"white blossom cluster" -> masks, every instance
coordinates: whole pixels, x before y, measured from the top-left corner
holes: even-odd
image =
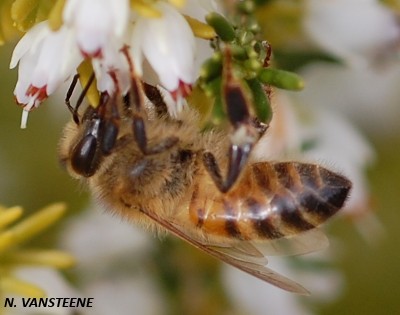
[[[19,104],[23,105],[25,113],[23,117],[22,127],[26,125],[27,112],[36,107],[57,89],[64,82],[76,74],[77,68],[85,58],[90,58],[97,80],[97,89],[101,92],[105,91],[112,93],[114,89],[114,83],[108,72],[113,71],[117,76],[120,91],[125,92],[129,89],[130,72],[125,55],[121,51],[123,47],[128,47],[136,75],[143,76],[144,72],[155,73],[159,84],[175,96],[182,96],[196,78],[195,60],[199,57],[196,53],[196,42],[193,32],[184,16],[185,12],[194,12],[197,19],[204,22],[205,14],[214,8],[214,4],[206,0],[191,0],[174,4],[164,1],[156,1],[145,10],[132,9],[129,0],[67,0],[62,13],[63,25],[56,31],[52,31],[48,21],[41,22],[28,31],[16,46],[9,67],[14,68],[19,62],[18,79],[14,93]],[[145,69],[146,64],[150,65],[152,72]]]

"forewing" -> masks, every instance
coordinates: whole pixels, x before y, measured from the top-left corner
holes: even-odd
[[[144,214],[172,233],[199,249],[222,261],[235,267],[260,279],[287,291],[308,296],[309,292],[304,287],[272,270],[266,266],[267,260],[263,253],[256,248],[252,243],[244,241],[240,241],[227,245],[218,245],[205,243],[196,238],[182,227],[171,220],[167,220],[143,209],[140,209]]]
[[[263,264],[259,264],[243,259],[244,257],[242,253],[239,257],[235,255],[235,249],[227,247],[219,247],[203,245],[198,247],[216,258],[258,278],[269,283],[287,291],[299,294],[305,295],[309,295],[309,291],[296,282],[278,273],[267,267]],[[185,240],[192,244],[191,240],[185,238]]]

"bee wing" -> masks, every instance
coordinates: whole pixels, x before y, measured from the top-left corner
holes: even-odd
[[[329,241],[325,234],[319,229],[315,228],[298,234],[286,237],[276,239],[253,242],[252,243],[263,255],[268,256],[286,256],[301,255],[306,254],[317,251],[322,250],[328,247]]]
[[[221,246],[199,242],[203,246],[196,246],[213,256],[235,267],[260,279],[268,282],[278,287],[291,292],[304,295],[309,295],[309,292],[299,284],[289,279],[267,267],[268,260],[266,256],[283,255],[296,255],[305,254],[326,248],[329,244],[328,238],[320,229],[313,229],[294,236],[271,240],[266,240],[257,242],[253,241],[244,241],[238,240],[226,246]],[[181,237],[193,245],[193,240],[187,239],[191,237],[186,234],[187,238]]]
[[[251,242],[243,241],[238,241],[225,246],[221,246],[213,244],[209,244],[199,240],[194,237],[180,225],[171,220],[167,220],[151,212],[148,212],[144,209],[140,209],[144,214],[159,224],[172,233],[199,249],[218,259],[243,271],[260,279],[287,291],[304,295],[309,295],[309,292],[303,287],[301,285],[266,267],[267,259],[261,251],[256,248]]]
[[[198,247],[211,255],[243,271],[260,279],[278,287],[287,291],[299,294],[306,295],[310,295],[309,291],[302,286],[296,282],[274,271],[266,266],[267,261],[264,256],[265,264],[256,263],[251,259],[242,259],[244,258],[243,254],[236,256],[236,249],[233,247],[221,247],[202,245],[205,247]],[[184,239],[190,243],[191,241],[187,239]]]

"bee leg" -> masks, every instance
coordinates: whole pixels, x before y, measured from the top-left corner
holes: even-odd
[[[151,85],[144,82],[143,83],[143,88],[145,93],[147,97],[151,102],[154,106],[154,107],[157,117],[167,117],[168,115],[168,109],[163,97],[160,91],[157,87]]]
[[[258,135],[258,139],[262,137],[268,129],[269,125],[260,121],[257,117],[253,117],[252,121],[251,119],[251,124],[254,128]]]
[[[152,146],[148,146],[148,141],[144,119],[140,115],[134,114],[133,117],[133,132],[135,140],[143,154],[147,155],[151,155],[161,153],[171,148],[176,145],[179,140],[179,137],[168,137],[162,140],[158,143]]]
[[[131,74],[131,80],[130,99],[128,103],[131,105],[132,115],[132,129],[135,140],[143,154],[150,155],[161,153],[173,147],[179,140],[179,138],[173,136],[165,138],[158,143],[152,146],[148,146],[148,141],[145,123],[146,114],[143,95],[146,94],[146,84],[141,82],[135,73],[132,61],[129,54],[127,45],[121,49],[121,50],[126,56]],[[159,104],[155,104],[156,108],[166,106],[159,91],[154,87],[147,85],[147,95],[151,95],[149,99],[153,101],[156,100]]]
[[[79,78],[79,74],[75,74],[71,83],[71,84],[68,89],[65,100],[65,103],[70,112],[74,115],[75,110],[73,106],[71,105],[70,100]],[[73,117],[75,122],[75,117]]]
[[[241,81],[234,76],[232,64],[232,58],[230,48],[227,46],[225,50],[223,76],[222,95],[226,113],[229,121],[233,128],[230,138],[231,142],[228,155],[228,166],[225,178],[221,175],[221,171],[213,154],[209,152],[204,153],[203,158],[203,162],[211,177],[220,191],[225,193],[233,186],[244,168],[254,145],[265,131],[266,127],[261,124],[258,119],[253,117],[250,110],[252,100],[249,97]]]
[[[115,92],[112,98],[109,97],[108,93],[104,92],[101,95],[99,109],[99,114],[101,121],[101,130],[99,134],[99,144],[101,151],[104,155],[108,155],[112,153],[115,147],[117,140],[119,130],[120,122],[120,117],[117,104],[119,95]]]
[[[227,172],[225,178],[222,177],[221,172],[215,157],[211,152],[205,152],[203,155],[203,163],[211,177],[214,182],[219,190],[224,193],[230,190],[238,178],[246,163],[251,152],[252,146],[251,144],[247,144],[242,146],[232,144],[229,151],[229,158]]]
[[[247,116],[245,120],[235,122],[236,127],[231,136],[231,142],[228,154],[228,166],[225,178],[222,177],[220,169],[213,154],[209,152],[205,152],[203,155],[203,162],[211,177],[220,191],[226,193],[235,184],[246,164],[251,153],[253,147],[268,128],[268,126],[257,119]],[[227,110],[232,110],[228,105]]]
[[[70,103],[70,100],[77,83],[79,78],[79,74],[74,75],[73,79],[69,88],[66,95],[65,102],[65,103],[67,107],[70,111],[72,113],[74,122],[75,122],[78,126],[80,122],[79,119],[78,110],[82,103],[89,89],[95,78],[95,74],[93,72],[86,85],[82,91],[79,97],[75,106],[74,108]]]
[[[143,154],[148,155],[157,154],[165,151],[173,147],[177,143],[179,139],[176,137],[169,137],[162,140],[157,144],[150,147],[148,143],[145,121],[146,113],[144,107],[144,101],[143,97],[144,89],[143,85],[137,77],[136,77],[132,71],[131,92],[131,99],[133,100],[133,104],[132,108],[133,112],[132,117],[132,126],[134,138]],[[158,97],[156,94],[156,98],[161,97],[162,99],[161,93]]]
[[[269,126],[261,122],[255,117],[251,118],[248,116],[246,121],[237,122],[236,125],[238,126],[231,136],[231,143],[228,155],[228,166],[225,178],[222,177],[221,172],[215,157],[211,152],[205,152],[203,155],[203,162],[206,168],[217,187],[220,191],[225,193],[233,186],[240,175],[241,172],[244,168],[254,145],[265,132]],[[228,105],[228,111],[230,108]]]

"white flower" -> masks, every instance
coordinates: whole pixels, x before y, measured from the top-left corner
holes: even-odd
[[[136,71],[141,75],[143,74],[143,54],[157,74],[159,78],[161,85],[170,91],[176,91],[180,89],[185,85],[191,85],[194,81],[194,68],[195,44],[193,32],[184,18],[174,7],[166,3],[160,2],[155,7],[162,12],[162,16],[158,18],[147,18],[139,16],[135,23],[132,35],[131,46]]]
[[[400,39],[400,28],[396,17],[394,13],[384,6],[377,0],[331,0],[327,1],[315,0],[307,0],[307,9],[304,24],[305,28],[312,40],[328,52],[340,58],[353,65],[365,65],[375,60],[381,55],[387,52],[390,48],[394,48]]]
[[[37,106],[58,88],[70,75],[74,73],[82,59],[77,48],[73,43],[73,39],[67,29],[63,26],[58,32],[52,32],[49,28],[47,22],[42,22],[37,25],[20,40],[15,49],[11,60],[10,67],[13,68],[19,63],[19,78],[14,93],[19,104],[24,104],[24,110],[26,112]],[[22,120],[22,126],[26,125],[26,121]]]
[[[111,38],[107,46],[102,48],[102,53],[101,58],[92,58],[92,64],[97,82],[97,89],[102,92],[106,91],[111,95],[115,90],[115,84],[113,80],[110,75],[110,70],[115,74],[118,81],[118,87],[121,94],[125,94],[130,86],[130,78],[131,78],[126,58],[121,52],[122,44],[112,38]]]
[[[101,56],[103,48],[109,45],[109,41],[119,39],[121,42],[127,28],[129,19],[130,9],[128,0],[67,0],[63,13],[63,18],[66,26],[75,29],[77,43],[83,54],[89,56]]]
[[[109,75],[109,71],[115,72],[119,81],[121,93],[125,93],[129,87],[129,72],[126,59],[120,50],[124,45],[130,14],[129,0],[118,0],[114,1],[104,0],[69,0],[66,3],[63,13],[63,17],[65,24],[73,33],[77,44],[83,56],[93,58],[92,62],[96,76],[98,90],[102,92],[107,91],[110,95],[115,89],[114,82]]]
[[[78,65],[85,59],[90,59],[97,81],[97,89],[102,92],[106,91],[110,94],[116,90],[115,83],[110,74],[111,70],[117,79],[119,93],[124,94],[129,89],[131,72],[127,58],[121,50],[125,47],[129,47],[136,74],[147,80],[153,71],[157,78],[153,85],[160,84],[171,94],[177,104],[171,112],[177,112],[182,105],[183,99],[189,92],[198,72],[199,63],[207,57],[201,54],[211,54],[210,50],[196,49],[199,43],[195,41],[194,35],[188,23],[178,9],[162,0],[143,5],[161,14],[157,17],[146,17],[131,9],[131,2],[127,0],[110,1],[106,0],[67,0],[62,13],[64,25],[56,32],[52,32],[45,21],[29,30],[16,47],[12,58],[11,67],[15,67],[20,61],[19,78],[15,91],[17,101],[25,107],[22,125],[25,126],[28,111],[36,107],[72,75],[76,73]],[[203,3],[192,0],[183,10],[199,8],[195,16],[203,20],[208,8],[215,7],[211,1]],[[146,64],[150,64],[152,71],[145,69]]]
[[[301,74],[304,79],[307,83],[307,88],[299,94],[302,103],[307,103],[311,104],[315,107],[324,107],[332,109],[339,112],[351,120],[363,129],[378,136],[385,136],[398,133],[399,129],[400,106],[398,101],[400,97],[400,90],[397,85],[400,79],[400,63],[394,63],[387,67],[380,68],[372,67],[362,68],[348,67],[341,65],[322,63],[317,63],[302,69]]]

